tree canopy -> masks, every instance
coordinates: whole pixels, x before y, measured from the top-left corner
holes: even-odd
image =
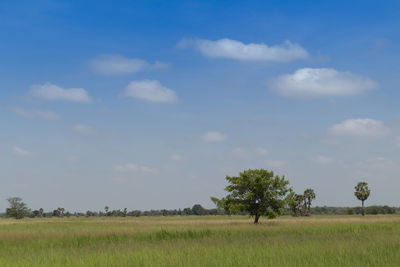
[[[22,203],[22,199],[18,197],[11,197],[7,199],[8,203],[9,201],[10,207],[6,209],[6,213],[8,217],[13,217],[17,219],[21,219],[25,217],[30,212],[27,206],[23,201]]]
[[[231,213],[246,212],[251,216],[254,216],[254,223],[258,223],[260,216],[266,216],[269,218],[274,218],[283,213],[285,206],[285,197],[289,190],[289,183],[284,176],[280,177],[278,175],[274,175],[274,172],[263,169],[250,169],[239,173],[239,176],[226,176],[226,180],[228,181],[228,185],[225,189],[229,194],[224,198],[220,200],[223,204],[225,209]]]

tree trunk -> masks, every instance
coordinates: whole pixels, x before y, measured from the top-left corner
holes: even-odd
[[[364,202],[362,199],[362,216],[366,215],[365,214],[364,209]]]
[[[255,215],[255,217],[254,224],[258,224],[258,223],[260,216],[261,215]]]

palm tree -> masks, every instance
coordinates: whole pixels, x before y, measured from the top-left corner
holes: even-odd
[[[362,201],[362,216],[366,215],[365,214],[364,209],[364,201],[367,200],[370,194],[370,190],[368,187],[368,183],[364,182],[359,182],[355,187],[355,191],[354,193],[357,198]]]
[[[304,191],[304,200],[306,208],[307,214],[305,215],[309,216],[310,214],[310,210],[312,202],[316,197],[316,195],[313,189],[309,188]]]

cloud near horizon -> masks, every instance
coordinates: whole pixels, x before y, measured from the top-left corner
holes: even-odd
[[[153,64],[147,62],[143,60],[135,58],[127,58],[117,54],[102,54],[104,55],[99,55],[89,61],[89,65],[93,71],[99,74],[112,76],[132,74],[142,70],[149,69],[154,69],[165,68],[169,64],[157,61]]]
[[[80,103],[89,103],[93,101],[88,95],[87,91],[82,88],[73,88],[65,89],[63,88],[48,82],[44,83],[46,84],[40,85],[35,85],[31,86],[30,94],[35,97],[41,99],[49,101],[53,101],[60,100],[75,102]]]
[[[338,71],[334,69],[326,68],[303,68],[298,70],[291,74],[286,74],[272,79],[268,82],[268,86],[271,91],[274,91],[284,96],[306,98],[312,97],[333,96],[340,96],[357,95],[377,88],[377,84],[373,79],[348,72]]]
[[[170,103],[177,102],[178,98],[176,92],[164,86],[157,80],[143,80],[141,81],[134,81],[130,82],[128,86],[125,89],[122,95],[128,97],[136,98],[145,100],[149,102],[164,103]]]
[[[309,57],[308,53],[304,48],[297,44],[294,44],[288,41],[281,45],[269,46],[263,43],[254,44],[254,43],[245,44],[239,41],[224,38],[215,41],[203,39],[183,39],[177,46],[183,48],[192,47],[207,57],[214,58],[225,58],[246,61],[265,61],[284,62],[299,59],[304,59]]]
[[[368,118],[363,119],[348,119],[340,123],[334,125],[329,128],[328,131],[330,135],[339,136],[367,137],[380,137],[387,136],[390,132],[389,128],[386,127],[382,121],[380,121]]]

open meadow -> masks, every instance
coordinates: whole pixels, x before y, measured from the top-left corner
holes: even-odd
[[[297,218],[285,216],[272,220],[262,219],[260,224],[254,225],[249,217],[231,216],[213,216],[114,218],[74,218],[24,219],[20,220],[8,219],[0,219],[0,266],[382,266],[400,266],[400,215],[377,215],[370,216],[318,216]]]

